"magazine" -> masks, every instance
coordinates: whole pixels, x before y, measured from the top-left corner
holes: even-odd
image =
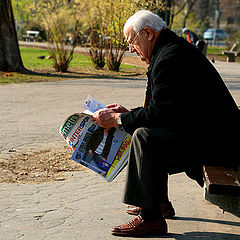
[[[129,148],[131,141],[131,136],[125,132],[122,127],[118,127],[107,130],[95,124],[91,120],[91,115],[98,110],[105,107],[105,106],[90,96],[89,96],[84,104],[86,111],[79,113],[75,113],[68,117],[61,126],[59,131],[61,135],[67,143],[74,151],[71,159],[87,167],[97,173],[109,182],[111,182],[125,166],[127,164]]]

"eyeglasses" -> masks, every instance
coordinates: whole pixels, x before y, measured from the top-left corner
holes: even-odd
[[[136,40],[142,30],[145,30],[143,29],[142,29],[138,31],[136,35],[130,43],[128,43],[129,47],[129,49],[132,49],[134,47],[132,46],[133,44]]]

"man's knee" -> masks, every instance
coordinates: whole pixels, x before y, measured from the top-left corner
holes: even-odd
[[[154,143],[165,144],[173,144],[179,141],[180,139],[179,134],[175,132],[172,130],[165,128],[150,128],[142,127],[136,129],[132,137],[133,140],[136,139],[148,142],[149,143],[156,144]]]
[[[137,128],[134,132],[132,136],[132,141],[136,141],[134,140],[141,141],[147,141],[148,135],[146,128],[142,127],[141,128]]]

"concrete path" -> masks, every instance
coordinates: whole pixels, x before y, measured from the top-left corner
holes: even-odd
[[[66,181],[40,184],[0,184],[0,240],[26,239],[33,240],[60,240],[64,239],[99,240],[123,239],[109,235],[109,229],[113,226],[120,224],[131,219],[125,212],[125,205],[121,203],[122,190],[124,185],[125,170],[111,183],[107,183],[90,171],[72,172]],[[81,78],[83,79],[55,82],[23,84],[16,84],[0,86],[0,161],[5,160],[12,154],[10,150],[18,152],[28,152],[51,147],[62,148],[65,144],[58,133],[58,129],[65,117],[74,112],[83,110],[82,103],[89,94],[106,104],[113,102],[117,102],[129,108],[142,104],[145,85],[145,79],[95,79]],[[202,196],[202,189],[194,182],[190,180],[183,174],[178,174],[170,177],[169,182],[170,198],[176,210],[176,219],[168,220],[169,232],[163,239],[190,240],[240,240],[240,219],[229,213],[224,213],[217,207],[204,200]],[[240,64],[217,62],[215,65],[223,77],[236,102],[240,105]],[[155,239],[160,239],[160,237],[149,237]]]

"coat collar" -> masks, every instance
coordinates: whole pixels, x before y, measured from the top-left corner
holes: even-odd
[[[169,29],[167,28],[163,28],[158,37],[156,40],[152,53],[150,60],[150,64],[149,64],[147,76],[151,71],[152,69],[157,56],[158,56],[158,52],[168,43],[173,40],[176,36],[176,34]]]

